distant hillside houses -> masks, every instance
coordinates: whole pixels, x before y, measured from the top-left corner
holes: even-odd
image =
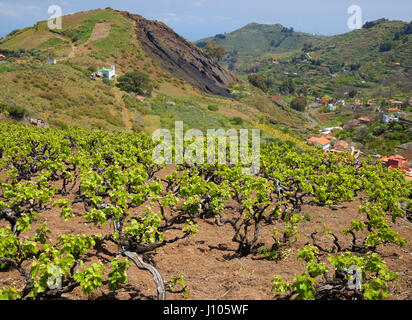
[[[313,146],[318,146],[322,147],[323,150],[329,150],[331,145],[330,146],[330,142],[327,138],[323,137],[319,138],[315,137],[311,137],[307,142],[310,144],[315,145]]]
[[[382,166],[387,168],[390,169],[397,169],[404,170],[405,172],[405,178],[408,180],[412,180],[412,171],[409,167],[409,160],[400,155],[396,154],[395,155],[382,157],[381,160]]]
[[[397,114],[393,115],[395,114],[383,114],[382,121],[385,124],[389,123],[393,121],[398,122],[399,120],[399,114],[397,113]]]
[[[320,130],[320,132],[322,135],[326,135],[331,134],[333,130],[343,129],[341,128],[343,127],[327,127],[329,128],[324,128]]]
[[[351,149],[349,145],[346,141],[342,140],[340,140],[336,142],[332,150],[330,151],[337,153],[345,152],[349,152]]]
[[[327,110],[330,111],[336,111],[337,110],[337,106],[333,104],[328,104]]]

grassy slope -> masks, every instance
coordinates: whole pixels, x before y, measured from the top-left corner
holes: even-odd
[[[286,124],[303,124],[304,119],[296,113],[283,112],[270,102],[265,101],[263,93],[247,84],[238,85],[245,95],[238,96],[238,101],[203,94],[185,83],[160,69],[154,61],[147,57],[135,35],[133,22],[127,19],[115,10],[107,9],[77,13],[63,18],[63,29],[57,33],[48,31],[46,21],[40,22],[33,27],[24,29],[0,42],[0,49],[35,49],[44,56],[39,60],[32,56],[14,59],[0,66],[0,101],[25,106],[33,117],[42,119],[51,124],[63,123],[88,128],[99,127],[113,130],[133,128],[137,130],[144,130],[150,133],[160,126],[172,128],[175,120],[183,120],[187,126],[202,129],[220,127],[236,127],[230,119],[239,117],[244,120],[242,128],[253,127],[252,123],[262,118],[264,113]],[[155,89],[152,98],[147,98],[142,102],[137,99],[99,81],[89,81],[89,67],[98,68],[115,64],[119,75],[135,70],[147,73],[155,84]],[[89,41],[96,24],[111,23],[110,32],[107,36],[95,41]],[[47,52],[48,39],[49,54],[57,59],[57,65],[48,65],[44,63]],[[212,104],[220,106],[218,111],[209,111],[208,106]]]

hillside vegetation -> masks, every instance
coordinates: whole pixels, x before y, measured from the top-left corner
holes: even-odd
[[[268,56],[271,54],[289,52],[302,48],[305,42],[312,41],[317,43],[327,38],[323,36],[316,36],[301,32],[296,32],[291,28],[287,28],[279,24],[273,25],[267,25],[255,23],[251,23],[243,27],[230,33],[218,34],[213,37],[205,38],[194,43],[203,49],[208,43],[215,42],[219,46],[223,46],[226,50],[226,55],[222,61],[229,69],[238,72],[256,72],[251,62],[257,58]]]
[[[286,125],[306,121],[297,113],[283,110],[265,98],[262,92],[239,80],[165,25],[147,20],[139,16],[107,8],[73,14],[63,17],[63,30],[48,30],[46,21],[37,22],[34,26],[14,31],[0,41],[0,52],[6,55],[7,60],[0,64],[0,102],[7,105],[24,107],[27,116],[44,121],[53,126],[78,126],[84,128],[102,128],[110,130],[133,130],[150,132],[162,125],[171,126],[176,118],[190,125],[204,129],[211,125],[215,127],[234,127],[233,117],[241,117],[247,127],[253,127],[252,123],[266,116],[275,118]],[[116,81],[90,81],[92,71],[115,65],[118,76],[137,71],[147,75],[153,90],[152,94],[141,97],[120,90],[116,85]],[[147,32],[155,35],[158,45],[168,46],[177,52],[170,52],[167,59],[161,55],[150,44]],[[208,105],[219,105],[218,111],[210,111]],[[187,65],[177,62],[180,56],[188,60]],[[56,64],[46,64],[46,58],[56,59]],[[191,60],[201,63],[193,69]],[[239,96],[236,88],[241,89],[244,94]],[[173,46],[168,44],[171,38],[174,42]]]
[[[412,84],[410,80],[412,75],[412,24],[399,21],[388,21],[383,19],[368,23],[361,29],[335,36],[324,37],[320,40],[307,38],[294,49],[287,52],[275,54],[261,54],[257,57],[246,59],[236,70],[246,73],[257,73],[265,79],[267,87],[274,93],[286,94],[300,92],[305,95],[320,96],[327,94],[342,98],[344,92],[355,90],[364,96],[381,97],[391,97],[399,95],[405,97],[412,91]],[[284,84],[291,81],[295,84],[294,91],[284,90]],[[251,47],[250,54],[256,49]],[[221,45],[226,46],[223,39]],[[228,44],[227,50],[231,51]],[[229,54],[225,59],[229,58]]]

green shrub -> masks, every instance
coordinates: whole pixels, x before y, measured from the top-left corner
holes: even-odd
[[[306,99],[301,97],[296,97],[298,98],[294,98],[291,103],[291,108],[298,111],[303,112],[305,111],[307,103]]]
[[[379,125],[375,127],[372,132],[374,136],[379,136],[385,132],[386,128],[384,125]]]
[[[117,87],[124,91],[129,92],[133,92],[137,94],[144,95],[151,95],[153,88],[152,84],[148,75],[137,71],[133,71],[135,72],[130,72],[118,78]]]
[[[219,107],[216,105],[209,105],[208,108],[208,110],[213,111],[215,112],[219,110]]]
[[[261,90],[265,91],[267,88],[265,81],[263,77],[257,74],[253,74],[248,76],[248,81],[254,86],[261,89]]]
[[[27,109],[25,107],[12,105],[8,105],[7,108],[7,110],[10,116],[14,118],[21,119],[28,113]]]
[[[91,73],[93,73],[97,71],[97,68],[94,66],[90,66],[86,69]]]
[[[104,78],[102,82],[106,85],[109,86],[114,86],[113,82],[107,78]]]
[[[242,118],[238,117],[235,117],[231,119],[232,124],[237,125],[242,125],[244,121]]]
[[[381,44],[379,48],[379,51],[382,52],[390,51],[392,48],[392,43],[390,42],[385,42]]]

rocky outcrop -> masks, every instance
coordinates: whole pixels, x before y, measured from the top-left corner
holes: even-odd
[[[124,16],[135,21],[137,38],[150,58],[154,60],[159,64],[161,68],[175,76],[182,78],[195,87],[204,92],[227,97],[231,97],[228,88],[229,84],[239,80],[213,60],[205,55],[200,49],[177,34],[171,29],[161,22],[148,20],[138,15],[131,14],[127,12],[121,12]]]

